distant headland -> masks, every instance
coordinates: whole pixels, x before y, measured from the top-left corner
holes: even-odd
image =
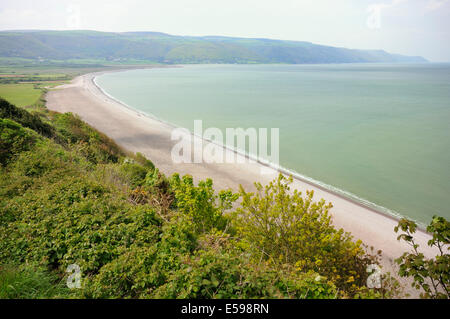
[[[63,61],[74,63],[106,63],[104,62],[127,64],[154,63],[180,64],[197,63],[276,63],[299,64],[332,63],[415,63],[428,62],[425,58],[418,56],[407,56],[389,53],[383,50],[363,50],[342,48],[315,44],[308,42],[278,40],[259,38],[245,38],[214,36],[178,36],[157,32],[130,32],[118,33],[80,30],[72,31],[18,30],[18,31],[0,31],[0,57],[12,59],[30,59],[38,62]]]

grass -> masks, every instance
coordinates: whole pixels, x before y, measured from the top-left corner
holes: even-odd
[[[49,61],[43,62],[38,62],[31,60],[16,58],[4,58],[0,57],[0,97],[19,107],[29,107],[44,104],[43,95],[46,91],[59,85],[67,83],[73,78],[82,74],[104,70],[125,67],[132,62],[136,64],[148,64],[138,60],[120,61],[92,60]],[[108,61],[109,65],[103,64]]]
[[[130,59],[111,60],[103,59],[80,59],[58,60],[52,60],[38,61],[33,59],[11,58],[0,57],[0,83],[3,76],[17,75],[29,77],[41,77],[46,78],[50,76],[55,77],[68,76],[73,77],[77,75],[108,69],[122,67],[141,65],[152,65],[159,64],[153,61]]]
[[[11,103],[21,107],[29,106],[35,104],[39,99],[42,93],[42,91],[33,84],[27,83],[23,83],[19,84],[0,84],[0,97],[1,97],[7,100]]]
[[[81,67],[77,67],[70,65],[66,66],[57,64],[41,65],[36,65],[29,62],[18,59],[9,59],[0,58],[0,97],[19,107],[25,107],[34,106],[41,103],[41,96],[45,93],[46,89],[50,89],[67,82],[74,77],[81,74],[99,70],[104,68],[94,67],[87,65]]]
[[[65,285],[64,281],[59,278],[54,274],[49,272],[42,267],[25,264],[18,266],[8,265],[0,266],[0,299],[33,299],[56,298],[68,298],[70,291]]]
[[[16,58],[4,58],[0,57],[0,97],[19,107],[25,107],[34,106],[41,103],[41,98],[47,89],[51,89],[59,85],[67,83],[73,78],[79,75],[94,72],[116,68],[125,67],[130,64],[120,61],[109,61],[110,66],[99,62],[109,62],[105,60],[86,60],[54,61],[38,62],[31,60]],[[136,64],[143,62],[135,60]]]

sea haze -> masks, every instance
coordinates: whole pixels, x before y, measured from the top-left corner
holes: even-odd
[[[147,69],[105,74],[97,78],[97,83],[109,94],[133,108],[153,115],[166,121],[192,130],[194,120],[202,118],[204,127],[217,127],[223,129],[230,127],[280,128],[280,164],[286,168],[380,206],[387,212],[395,212],[427,224],[435,213],[450,219],[450,95],[450,64],[426,64],[355,64],[325,65],[190,65],[178,68]]]

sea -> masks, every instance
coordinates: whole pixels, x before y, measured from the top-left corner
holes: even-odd
[[[100,75],[94,81],[108,94],[132,108],[177,126],[193,130],[195,120],[202,120],[203,128],[216,127],[225,132],[226,128],[278,128],[279,132],[279,165],[293,174],[391,215],[410,218],[425,226],[435,214],[450,219],[450,63],[425,63],[420,64],[335,64],[313,65],[184,65],[180,67],[132,70]]]

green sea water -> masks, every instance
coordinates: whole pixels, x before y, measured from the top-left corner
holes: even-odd
[[[177,68],[148,69],[104,74],[96,79],[97,84],[109,94],[133,108],[153,115],[163,120],[192,130],[195,119],[202,119],[204,127],[233,128],[280,128],[280,165],[305,176],[383,207],[388,211],[412,218],[422,223],[428,223],[435,213],[450,219],[450,64],[430,64],[267,65],[194,65]]]

